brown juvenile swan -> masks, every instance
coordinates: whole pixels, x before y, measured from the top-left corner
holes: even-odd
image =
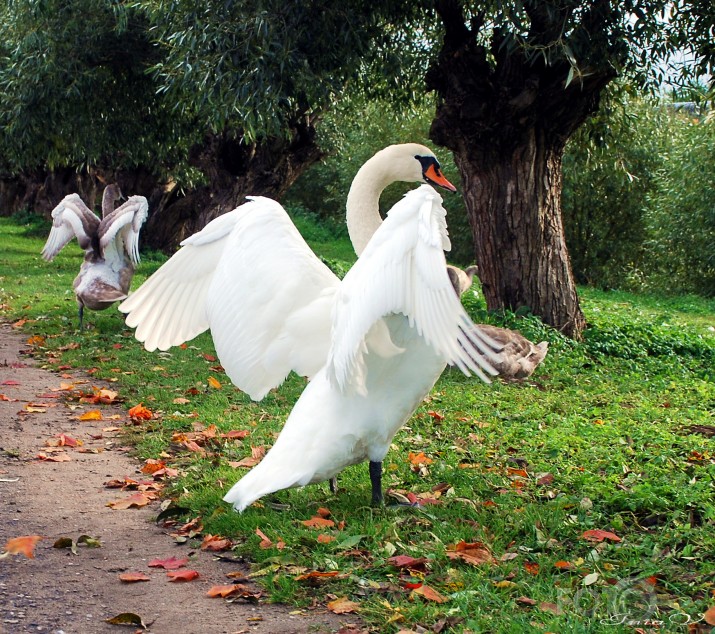
[[[515,380],[527,378],[544,359],[548,350],[548,342],[543,341],[538,344],[534,344],[517,331],[486,324],[478,324],[479,328],[494,340],[504,346],[500,358],[492,361],[492,365],[504,380]],[[448,274],[453,287],[459,297],[472,286],[474,276],[478,273],[478,267],[473,265],[464,270],[448,264]]]
[[[103,216],[101,220],[85,205],[78,194],[67,195],[52,212],[53,224],[50,234],[42,251],[42,257],[50,262],[64,246],[75,236],[86,253],[78,275],[74,280],[73,285],[79,308],[79,328],[82,328],[84,308],[102,310],[127,297],[135,266],[139,261],[138,240],[140,230],[147,217],[148,205],[146,198],[139,196],[132,196],[120,207],[113,209],[114,202],[122,198],[118,185],[112,184],[105,188],[102,204]]]

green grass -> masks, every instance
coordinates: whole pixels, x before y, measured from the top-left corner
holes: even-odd
[[[437,505],[372,509],[366,464],[350,468],[341,474],[336,496],[324,484],[277,493],[237,516],[221,500],[222,495],[246,470],[227,465],[251,454],[251,447],[270,446],[306,381],[294,376],[260,403],[253,403],[220,373],[208,334],[167,353],[149,354],[135,341],[116,310],[88,314],[91,329],[78,334],[71,282],[80,264],[80,249],[72,243],[49,265],[39,258],[43,238],[5,219],[0,220],[0,302],[6,320],[27,319],[22,332],[46,337],[35,353],[51,367],[88,368],[96,377],[113,381],[129,406],[143,401],[159,418],[126,430],[140,460],[165,456],[182,471],[169,493],[188,518],[201,516],[205,532],[233,538],[236,552],[249,558],[272,599],[305,606],[332,595],[349,597],[360,605],[359,615],[377,632],[390,632],[448,621],[444,631],[631,633],[636,625],[620,621],[664,620],[661,631],[685,632],[684,620],[697,620],[712,603],[715,578],[715,440],[702,434],[715,424],[715,302],[695,297],[661,298],[581,289],[582,302],[590,327],[582,344],[567,340],[532,317],[487,315],[481,300],[468,293],[464,301],[475,320],[517,327],[533,341],[550,340],[548,359],[527,383],[483,385],[449,369],[394,442],[385,462],[385,486],[420,495],[444,489]],[[222,430],[250,430],[246,440],[208,443],[205,457],[182,449],[170,436],[211,424]],[[410,573],[448,599],[443,603],[429,601],[405,589],[406,573],[388,563],[392,554],[427,558],[426,568]],[[349,268],[350,248],[318,231],[308,241],[337,268]],[[448,558],[449,549],[461,541],[483,543],[495,560],[479,566]],[[325,506],[342,526],[319,531],[300,524]],[[581,536],[587,529],[611,530],[623,541],[592,544]],[[295,579],[301,571],[339,570],[339,576],[315,583]],[[161,264],[162,256],[144,256],[134,287]],[[256,527],[285,548],[260,549]],[[421,470],[409,463],[409,454],[423,452],[432,462]],[[331,543],[316,542],[321,532],[336,538]],[[209,375],[220,380],[222,390],[208,386]],[[570,562],[569,569],[555,567],[556,562]]]

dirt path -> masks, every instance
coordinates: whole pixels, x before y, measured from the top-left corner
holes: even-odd
[[[254,605],[208,598],[205,594],[210,586],[230,583],[225,574],[240,569],[238,564],[220,561],[207,552],[191,552],[188,546],[179,546],[151,521],[157,513],[156,503],[143,509],[113,510],[105,504],[130,494],[104,487],[106,480],[127,476],[144,480],[136,464],[119,445],[116,433],[102,430],[115,423],[105,419],[115,413],[126,419],[125,410],[102,405],[103,421],[78,421],[81,410],[71,410],[59,392],[51,392],[65,379],[39,368],[21,352],[25,341],[6,324],[0,324],[0,393],[12,400],[0,400],[0,550],[8,539],[24,535],[42,535],[31,560],[21,554],[0,560],[0,634],[42,632],[56,634],[95,634],[133,632],[137,629],[108,624],[105,620],[127,611],[139,615],[153,634],[285,633],[302,632],[359,632],[359,628],[326,611],[316,610],[291,614],[291,608],[261,603]],[[96,454],[69,450],[70,462],[44,462],[35,457],[47,448],[45,442],[61,433],[83,441],[83,450],[102,450]],[[189,583],[168,582],[165,570],[146,566],[152,558],[185,557],[192,553],[189,567],[200,572],[200,578]],[[100,540],[101,548],[78,547],[76,556],[68,549],[52,548],[61,536],[75,540],[83,534]],[[147,574],[151,581],[129,584],[120,582],[119,573],[135,570]],[[45,411],[27,412],[28,402],[31,408]]]

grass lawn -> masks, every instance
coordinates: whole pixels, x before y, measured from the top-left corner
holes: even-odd
[[[167,489],[182,522],[199,517],[204,530],[187,542],[197,548],[206,534],[231,538],[234,552],[254,562],[254,580],[264,586],[272,600],[294,603],[298,608],[344,598],[375,631],[526,632],[613,633],[651,627],[645,621],[661,621],[660,632],[711,631],[702,616],[715,602],[715,301],[694,297],[660,298],[581,289],[582,304],[590,327],[582,344],[569,341],[533,318],[488,316],[481,300],[469,292],[464,301],[475,321],[517,327],[533,341],[550,340],[550,354],[532,378],[523,384],[483,384],[449,369],[395,441],[386,458],[384,484],[393,491],[386,508],[371,509],[367,464],[344,470],[335,496],[322,484],[269,496],[238,516],[220,498],[247,469],[236,464],[271,445],[306,382],[295,375],[259,403],[253,403],[223,376],[208,334],[166,353],[147,353],[134,339],[116,310],[84,314],[91,328],[79,334],[71,283],[81,262],[81,250],[73,242],[49,265],[38,256],[46,235],[2,218],[0,225],[0,299],[3,318],[18,323],[49,368],[84,368],[98,378],[112,380],[129,407],[141,402],[155,413],[154,419],[125,428],[140,460],[158,459],[180,471]],[[322,240],[312,245],[331,262],[349,257],[349,245]],[[164,259],[146,254],[132,287],[136,288]],[[302,523],[321,514],[334,522],[317,528]],[[415,506],[394,506],[400,496],[423,502]],[[228,431],[247,432],[241,441],[219,436]],[[338,573],[331,576],[310,575],[314,571]]]

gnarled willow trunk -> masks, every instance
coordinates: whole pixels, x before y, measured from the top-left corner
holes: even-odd
[[[477,151],[454,151],[454,158],[462,176],[464,194],[475,244],[475,255],[487,305],[492,310],[528,307],[545,321],[571,336],[576,335],[586,326],[579,306],[565,242],[560,212],[562,150],[551,146],[544,134],[533,129],[529,139],[510,154],[496,160],[490,151],[485,155]]]

